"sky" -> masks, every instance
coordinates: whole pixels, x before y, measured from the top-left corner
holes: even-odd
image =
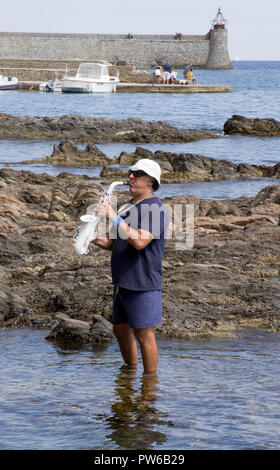
[[[220,7],[224,17],[227,21],[228,35],[228,47],[231,60],[280,60],[279,34],[280,14],[280,0],[205,0],[77,0],[48,0],[39,2],[34,0],[13,0],[12,4],[5,2],[1,7],[0,31],[11,32],[90,33],[120,33],[125,34],[129,32],[136,34],[173,34],[178,31],[184,34],[205,34],[209,31],[212,20]]]

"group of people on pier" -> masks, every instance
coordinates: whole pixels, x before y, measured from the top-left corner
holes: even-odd
[[[163,66],[157,65],[155,69],[155,75],[157,83],[161,84],[161,80],[164,84],[174,84],[175,80],[176,80],[177,76],[176,72],[174,71],[170,62],[171,61],[167,61]],[[183,72],[185,83],[191,82],[193,83],[197,83],[197,81],[192,72],[192,63],[188,63],[185,67]]]
[[[170,61],[167,61],[164,65],[163,67],[159,66],[156,67],[155,72],[157,83],[161,83],[161,79],[162,80],[164,84],[173,84],[176,78],[176,74],[173,70]]]

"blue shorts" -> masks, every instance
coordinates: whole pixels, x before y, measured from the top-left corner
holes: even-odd
[[[129,323],[131,328],[145,328],[155,326],[161,323],[162,319],[162,309],[161,290],[147,291],[134,291],[123,288],[114,287],[113,306],[113,324]]]

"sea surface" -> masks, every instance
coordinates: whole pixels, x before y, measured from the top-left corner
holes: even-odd
[[[238,338],[189,341],[158,337],[160,359],[157,379],[143,378],[141,361],[135,375],[130,375],[121,369],[122,362],[117,345],[74,348],[58,345],[45,340],[48,332],[29,329],[2,330],[0,334],[0,449],[121,449],[238,450],[253,449],[268,450],[280,448],[279,413],[279,398],[280,374],[278,364],[280,349],[279,335],[257,330],[244,330]],[[232,84],[235,90],[231,93],[171,95],[157,94],[68,95],[21,91],[0,91],[0,114],[48,116],[77,113],[89,116],[122,119],[136,117],[146,120],[165,120],[178,127],[189,129],[208,129],[220,135],[221,139],[207,140],[186,144],[139,144],[145,148],[177,152],[190,152],[234,162],[270,165],[280,162],[279,138],[223,136],[223,125],[234,113],[250,117],[270,117],[280,120],[280,62],[233,62],[234,69],[225,71],[194,70],[199,83]],[[100,168],[58,168],[43,164],[23,165],[22,160],[44,157],[51,154],[55,142],[2,140],[0,144],[0,166],[56,175],[63,171],[94,176],[99,176]],[[266,178],[253,178],[204,183],[162,185],[158,196],[194,194],[201,198],[224,199],[245,195],[252,196],[266,186],[280,181]],[[138,144],[105,143],[98,146],[109,156],[118,155],[124,150],[133,152]]]
[[[56,345],[46,340],[47,331],[27,329],[0,330],[0,449],[23,450],[107,450],[147,449],[174,450],[265,450],[280,449],[279,371],[278,362],[280,351],[279,335],[257,331],[245,331],[238,339],[188,341],[158,337],[160,356],[157,378],[143,377],[141,364],[136,373],[130,374],[121,369],[122,363],[117,345],[71,348]]]
[[[234,114],[261,118],[270,117],[280,121],[280,62],[235,61],[233,70],[194,70],[199,84],[232,84],[235,91],[227,93],[171,94],[124,93],[83,95],[14,90],[0,92],[0,112],[15,115],[53,116],[78,113],[87,116],[114,119],[140,118],[144,120],[164,120],[177,127],[188,129],[207,129],[219,135],[220,139],[205,139],[197,142],[178,144],[169,143],[159,144],[139,144],[107,143],[97,146],[109,156],[117,156],[123,151],[133,152],[138,145],[153,150],[194,153],[238,163],[273,165],[280,161],[279,137],[224,136],[223,131],[224,122]],[[2,140],[0,144],[0,168],[8,164],[11,168],[30,170],[37,173],[47,173],[55,176],[63,171],[83,175],[98,176],[102,168],[95,167],[67,168],[41,164],[28,165],[20,163],[25,160],[38,159],[51,154],[55,141],[12,141]],[[201,198],[222,199],[246,195],[251,196],[256,194],[264,187],[270,184],[280,184],[280,179],[256,179],[209,183],[195,183],[180,185],[162,185],[159,197],[186,194],[194,194]],[[182,70],[177,70],[178,77],[182,76]]]

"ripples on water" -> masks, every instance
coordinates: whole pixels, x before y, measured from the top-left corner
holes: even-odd
[[[120,369],[121,360],[117,345],[74,348],[61,347],[44,340],[48,332],[26,329],[0,331],[0,354],[2,365],[0,372],[0,449],[206,449],[279,449],[279,374],[278,361],[280,346],[278,335],[256,331],[238,339],[189,341],[159,338],[160,361],[157,378],[142,378],[142,364],[137,373],[132,375]]]

